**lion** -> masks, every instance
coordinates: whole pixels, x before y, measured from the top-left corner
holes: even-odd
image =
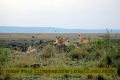
[[[69,38],[67,38],[64,40],[59,37],[61,36],[56,36],[56,42],[52,43],[55,44],[60,45],[64,45],[68,46],[70,43],[69,42]]]
[[[89,45],[90,43],[90,41],[86,38],[81,35],[79,35],[79,41],[82,43]]]
[[[33,53],[37,53],[37,49],[33,48],[32,48],[31,44],[28,48],[27,53],[30,53],[28,54]]]

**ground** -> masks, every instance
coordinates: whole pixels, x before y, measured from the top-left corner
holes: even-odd
[[[30,67],[37,68],[35,67],[44,68],[54,67],[59,68],[86,68],[84,67],[91,68],[100,68],[104,67],[108,68],[116,67],[114,68],[119,68],[120,62],[119,64],[120,56],[119,51],[120,53],[119,44],[120,34],[110,33],[110,38],[105,36],[108,34],[104,33],[0,33],[0,51],[1,57],[0,55],[1,64],[0,64],[2,68],[7,67],[7,68],[12,67],[23,68],[28,67],[26,68]],[[36,55],[18,55],[15,57],[10,57],[15,47],[21,48],[19,49],[25,48],[23,51],[26,52],[26,49],[29,45],[33,45],[34,49],[35,48],[41,47],[42,43],[46,43],[48,41],[55,41],[55,37],[58,36],[62,37],[63,39],[68,38],[69,38],[70,42],[73,43],[78,41],[78,35],[82,35],[89,39],[90,39],[92,46],[86,48],[86,46],[80,44],[79,47],[80,48],[74,48],[76,47],[72,44],[68,47],[66,51],[60,50],[58,49],[54,46],[49,44],[45,45],[41,51]],[[33,79],[40,80],[38,79],[45,80],[49,80],[47,79],[54,80],[65,80],[63,79],[70,80],[80,80],[78,79],[87,80],[105,80],[103,79],[110,80],[119,80],[119,76],[115,74],[116,75],[91,75],[93,74],[87,75],[79,75],[72,74],[74,75],[66,74],[54,75],[50,74],[50,75],[8,75],[1,75],[0,78],[1,79],[4,79],[3,80],[8,78],[8,80],[10,79],[29,80],[35,80]],[[2,78],[1,77],[5,76]]]

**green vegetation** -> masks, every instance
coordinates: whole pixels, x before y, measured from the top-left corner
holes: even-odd
[[[45,41],[41,40],[40,39],[39,44],[41,44]]]
[[[108,32],[106,36],[102,39],[97,39],[93,41],[90,42],[92,43],[88,46],[83,44],[78,44],[78,47],[76,47],[72,42],[72,44],[68,46],[66,51],[57,49],[55,46],[51,45],[49,45],[45,46],[43,50],[41,51],[36,55],[33,54],[29,55],[16,55],[14,58],[9,55],[11,55],[13,51],[12,49],[0,48],[0,80],[2,79],[5,80],[42,80],[79,80],[118,80],[118,77],[120,76],[120,72],[119,75],[94,75],[93,74],[89,75],[78,75],[72,74],[70,75],[66,74],[52,75],[54,74],[44,75],[3,75],[2,70],[2,68],[9,67],[27,68],[33,66],[34,68],[34,64],[38,64],[40,68],[61,68],[86,68],[119,68],[120,70],[120,39],[119,39],[115,42],[111,42],[111,40],[109,32]],[[40,43],[42,43],[41,40]],[[71,77],[72,76],[74,77]]]
[[[13,52],[13,50],[5,48],[0,48],[0,66],[4,66],[5,64],[9,59],[10,54],[14,53]]]

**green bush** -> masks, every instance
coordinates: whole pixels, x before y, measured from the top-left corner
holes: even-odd
[[[39,44],[41,44],[45,41],[41,40],[40,39]]]
[[[45,49],[42,49],[41,56],[44,58],[49,58],[55,55],[56,51],[55,47],[51,45],[48,45],[43,48]]]
[[[70,44],[67,48],[67,51],[68,53],[74,49],[75,49],[75,45],[74,44]]]
[[[13,52],[13,50],[5,48],[0,48],[0,65],[4,65],[5,63]]]

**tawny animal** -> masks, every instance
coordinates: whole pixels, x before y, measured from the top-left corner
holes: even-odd
[[[61,36],[56,36],[56,42],[52,44],[56,44],[60,45],[64,44],[63,38],[62,40],[60,37]]]
[[[86,38],[81,35],[79,35],[79,41],[82,43],[86,44],[90,44],[90,41]]]
[[[59,38],[60,37],[56,36],[56,39],[54,43],[52,44],[58,44],[58,40]]]
[[[37,49],[33,48],[32,48],[31,44],[28,48],[27,53],[37,53]]]
[[[64,42],[65,45],[68,46],[70,45],[69,38],[66,38]]]
[[[13,50],[15,51],[13,52],[12,56],[19,55],[21,52],[17,50]]]
[[[69,38],[67,38],[64,40],[59,37],[61,36],[56,36],[56,42],[52,44],[64,45],[68,46],[70,43],[69,42]]]

